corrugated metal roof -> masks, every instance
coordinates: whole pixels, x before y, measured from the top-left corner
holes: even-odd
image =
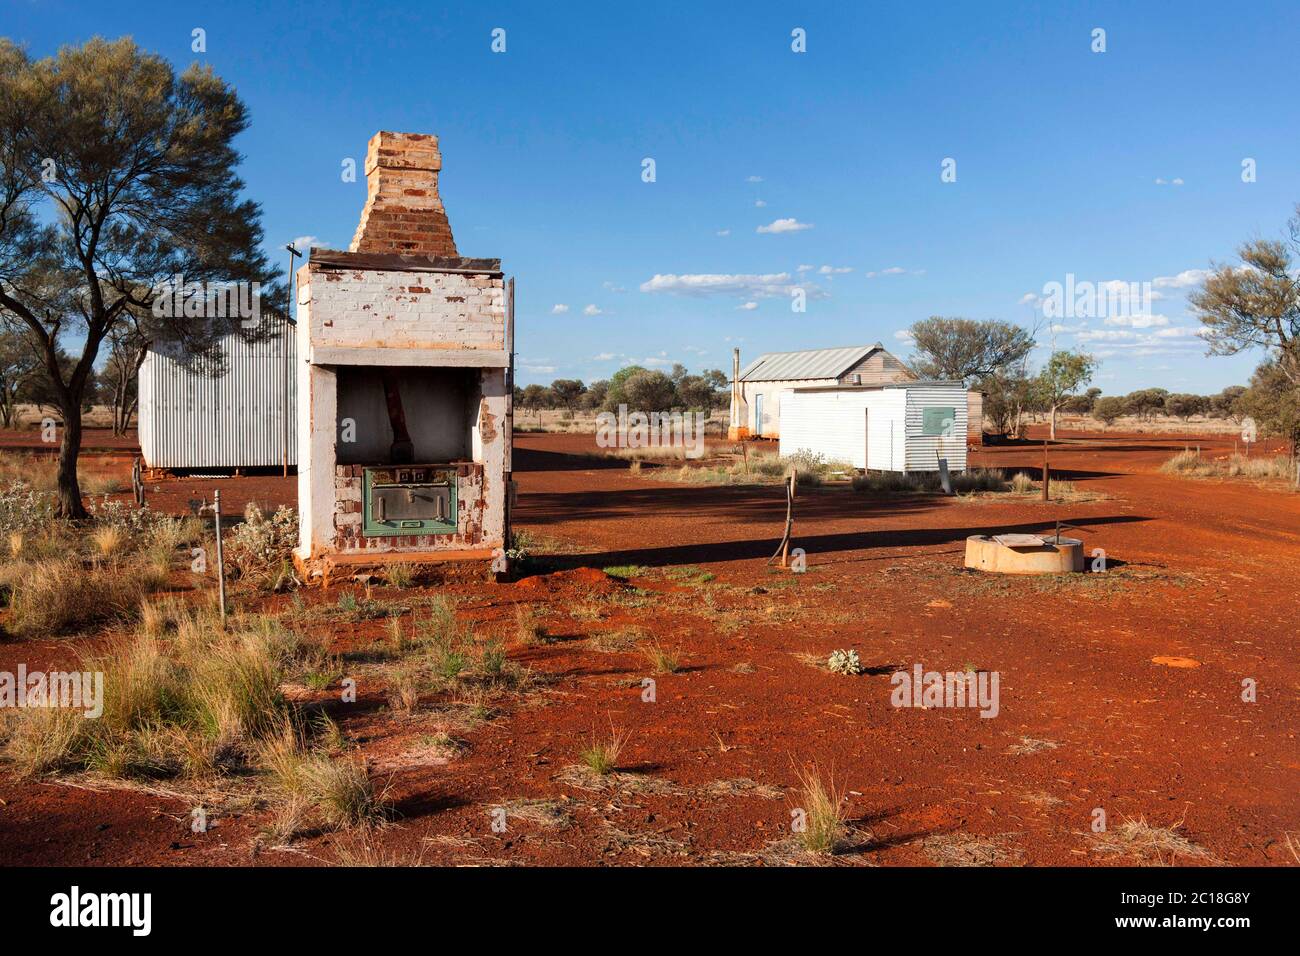
[[[766,353],[760,356],[743,369],[739,380],[748,382],[771,381],[780,381],[836,378],[883,346],[878,343],[874,345],[786,352]]]
[[[839,391],[848,392],[877,391],[885,389],[909,389],[943,387],[949,387],[960,388],[966,392],[963,382],[959,380],[903,380],[894,382],[886,382],[869,385],[832,384],[826,385],[805,386],[791,389],[796,392],[816,392]]]

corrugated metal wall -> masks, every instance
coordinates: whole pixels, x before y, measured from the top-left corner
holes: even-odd
[[[221,341],[225,372],[215,376],[181,364],[163,350],[150,350],[139,372],[139,437],[145,464],[152,467],[186,469],[279,466],[284,462],[285,418],[288,422],[288,464],[296,465],[296,336],[277,334],[254,344],[233,333]],[[289,352],[287,383],[284,350],[286,339]]]
[[[858,395],[847,395],[837,392],[801,392],[787,391],[781,395],[779,454],[786,456],[803,450],[822,455],[828,460],[848,462],[856,468],[865,468],[864,411]]]
[[[959,386],[937,385],[907,386],[906,431],[906,454],[905,471],[937,471],[939,457],[947,458],[949,470],[954,472],[966,470],[966,443],[968,427],[968,407],[966,390]],[[950,437],[922,435],[924,408],[949,407],[954,409],[954,423]]]
[[[895,471],[938,471],[938,458],[946,458],[950,472],[964,471],[967,466],[967,392],[959,386],[935,385],[909,385],[905,387],[862,390],[786,391],[781,396],[779,453],[786,456],[802,449],[825,455],[827,459],[847,461],[858,468]],[[953,426],[949,437],[922,434],[925,408],[953,408]]]
[[[804,449],[823,455],[829,460],[845,461],[859,469],[903,471],[905,440],[905,392],[893,389],[871,390],[845,389],[807,392],[787,391],[782,396],[779,453],[785,456]]]

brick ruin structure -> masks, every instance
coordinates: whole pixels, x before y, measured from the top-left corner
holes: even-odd
[[[307,578],[326,576],[336,567],[360,568],[396,561],[434,564],[453,560],[485,562],[500,572],[508,544],[513,366],[513,281],[505,279],[499,260],[459,256],[438,190],[441,155],[434,135],[380,131],[370,140],[365,164],[369,195],[349,252],[313,248],[298,274],[298,435],[300,540],[294,558]]]

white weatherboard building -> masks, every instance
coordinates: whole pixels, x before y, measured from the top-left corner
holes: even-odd
[[[170,469],[232,469],[296,465],[295,364],[295,337],[275,328],[269,335],[255,342],[233,332],[220,339],[217,357],[187,362],[181,353],[162,344],[150,348],[138,373],[139,408],[137,429],[145,466]]]
[[[940,459],[946,459],[950,472],[964,471],[967,466],[968,394],[961,382],[911,380],[874,386],[816,386],[790,389],[782,393],[779,452],[783,457],[803,450],[822,455],[828,460],[846,461],[858,469],[901,472],[938,471]]]
[[[877,343],[872,345],[761,354],[741,371],[739,367],[739,349],[735,350],[729,435],[732,439],[780,437],[781,395],[792,388],[801,387],[846,385],[875,385],[917,377],[904,364]]]

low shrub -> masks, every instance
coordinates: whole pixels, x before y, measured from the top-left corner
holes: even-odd
[[[229,564],[233,577],[267,588],[278,588],[285,579],[287,565],[288,573],[292,575],[291,552],[298,542],[298,520],[296,512],[287,506],[281,506],[268,518],[257,504],[250,502],[245,509],[245,521],[234,526],[224,539],[224,555]]]
[[[860,675],[865,670],[856,651],[851,649],[837,649],[830,654],[827,663],[827,667],[831,672],[848,676]]]

